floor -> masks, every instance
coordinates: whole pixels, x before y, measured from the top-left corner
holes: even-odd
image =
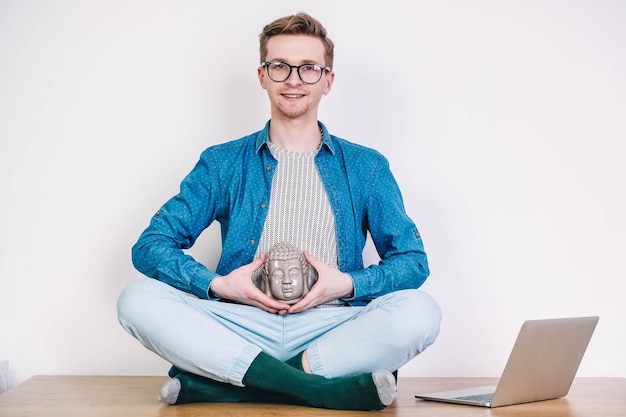
[[[472,386],[493,385],[497,380],[490,378],[400,378],[397,397],[391,406],[379,412],[340,411],[281,405],[257,404],[232,404],[212,403],[169,406],[158,402],[156,398],[157,392],[166,378],[153,376],[36,376],[0,396],[0,417],[72,417],[76,416],[87,417],[191,417],[206,416],[295,417],[338,416],[349,417],[378,415],[383,416],[506,416],[532,416],[569,417],[573,416],[614,417],[626,417],[626,378],[577,378],[566,398],[492,409],[478,407],[454,405],[416,400],[413,396],[419,392],[426,392]]]

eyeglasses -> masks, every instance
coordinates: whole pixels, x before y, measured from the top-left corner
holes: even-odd
[[[303,64],[298,66],[294,66],[278,61],[276,62],[265,62],[261,63],[261,66],[266,68],[269,78],[275,82],[283,82],[289,78],[293,69],[296,69],[299,77],[301,81],[307,84],[315,84],[320,81],[324,71],[331,71],[330,67],[318,64]]]

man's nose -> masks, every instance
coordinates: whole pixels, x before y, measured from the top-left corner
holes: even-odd
[[[297,68],[293,68],[290,75],[289,76],[284,82],[291,85],[298,85],[302,83],[302,79],[301,81]]]

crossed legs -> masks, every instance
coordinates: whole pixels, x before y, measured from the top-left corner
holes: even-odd
[[[290,316],[273,315],[253,307],[198,299],[153,279],[143,278],[129,284],[118,300],[118,314],[122,326],[145,346],[184,372],[173,385],[181,384],[176,402],[198,387],[198,376],[217,382],[219,388],[250,386],[269,398],[283,396],[293,402],[326,408],[379,409],[391,402],[389,391],[395,391],[395,385],[389,378],[389,372],[399,368],[434,342],[439,328],[440,312],[436,302],[425,293],[415,290],[401,291],[379,298],[365,307],[320,308]],[[362,391],[368,388],[373,400],[354,404],[349,391]],[[302,371],[301,359],[303,352],[314,376]],[[324,392],[335,393],[317,404],[309,399],[311,393],[322,399]],[[213,401],[228,401],[230,397],[221,392]],[[281,375],[275,382],[268,381],[268,375]],[[238,396],[232,401],[247,401],[236,390]],[[344,399],[334,400],[342,397],[338,392],[347,391]],[[195,395],[190,401],[199,400]]]

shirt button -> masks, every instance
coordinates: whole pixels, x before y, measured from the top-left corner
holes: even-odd
[[[267,166],[266,170],[268,171],[272,171],[273,167],[272,169],[272,166]]]
[[[253,245],[257,244],[256,243],[256,240],[252,239],[251,241],[250,239],[250,244]]]
[[[263,210],[264,209],[267,207],[266,203],[261,203],[260,206]]]

